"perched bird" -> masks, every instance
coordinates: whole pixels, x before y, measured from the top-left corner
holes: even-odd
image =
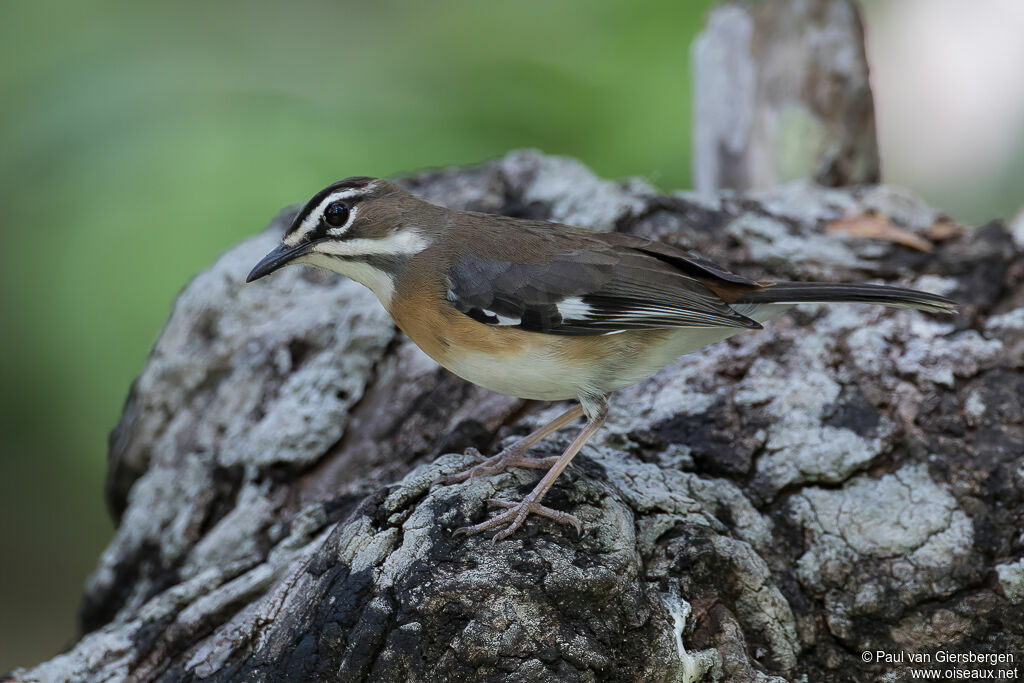
[[[456,533],[472,534],[501,527],[494,540],[509,537],[532,512],[581,529],[576,517],[541,505],[546,491],[606,418],[610,393],[651,376],[677,357],[761,324],[797,302],[859,302],[945,313],[956,311],[954,301],[932,294],[890,286],[801,282],[756,282],[730,272],[708,260],[671,246],[624,234],[600,232],[555,223],[452,210],[424,202],[386,180],[354,176],[321,190],[298,212],[279,245],[251,269],[247,283],[289,264],[312,265],[340,273],[370,288],[403,331],[435,361],[462,378],[496,392],[537,400],[577,399],[579,404],[513,445],[448,480],[455,482],[519,466],[547,470],[537,486],[520,502],[490,501],[505,512]],[[583,415],[588,423],[560,457],[529,458],[528,449]]]

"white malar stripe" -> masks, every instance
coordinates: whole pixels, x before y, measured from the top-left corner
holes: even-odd
[[[363,187],[337,191],[325,197],[315,209],[309,213],[305,219],[301,222],[297,230],[283,241],[290,246],[296,246],[307,234],[318,226],[326,206],[331,202],[369,193],[375,189],[377,182]],[[346,225],[341,228],[334,229],[337,234],[341,234],[350,227],[357,211],[353,210]]]
[[[383,304],[385,308],[389,308],[395,287],[392,278],[388,273],[363,262],[342,260],[314,252],[295,259],[292,263],[310,265],[339,273],[369,288]]]
[[[342,257],[365,256],[414,255],[426,249],[429,244],[427,240],[412,229],[406,229],[381,238],[360,238],[336,241],[330,240],[317,243],[314,248],[316,252]]]

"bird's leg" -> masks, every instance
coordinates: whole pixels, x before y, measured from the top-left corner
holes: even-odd
[[[563,524],[572,524],[580,535],[581,527],[579,520],[571,514],[551,509],[542,505],[540,501],[557,478],[586,443],[603,424],[607,414],[607,405],[602,398],[599,403],[593,402],[594,413],[583,407],[589,418],[588,423],[565,451],[550,468],[543,478],[529,494],[519,503],[496,500],[488,501],[493,506],[506,508],[507,510],[493,518],[481,523],[456,530],[455,535],[470,535],[505,525],[508,526],[493,536],[493,541],[505,539],[517,530],[524,522],[530,513],[538,514]]]
[[[558,461],[558,457],[540,458],[526,457],[527,451],[539,442],[583,415],[583,409],[579,404],[490,458],[485,458],[474,448],[466,449],[465,454],[474,456],[479,464],[445,478],[445,484],[454,484],[480,476],[488,476],[500,473],[511,467],[521,467],[537,469],[548,469]]]

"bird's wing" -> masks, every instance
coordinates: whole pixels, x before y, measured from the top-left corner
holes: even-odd
[[[540,263],[523,263],[510,259],[485,258],[478,255],[463,255],[447,272],[447,298],[460,312],[488,325],[509,326],[531,331],[564,335],[599,335],[628,330],[685,327],[719,327],[760,328],[760,324],[734,310],[725,299],[730,293],[760,289],[759,285],[727,271],[711,262],[661,244],[633,238],[595,233],[591,239],[578,236]]]

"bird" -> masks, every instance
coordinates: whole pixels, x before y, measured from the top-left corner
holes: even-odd
[[[561,473],[607,419],[610,394],[653,375],[678,357],[746,330],[755,330],[796,303],[870,303],[946,314],[956,312],[956,302],[939,295],[893,286],[866,284],[755,281],[732,272],[693,252],[636,236],[542,221],[450,209],[426,202],[386,179],[358,176],[336,182],[316,193],[294,216],[279,245],[254,266],[245,281],[250,283],[288,265],[308,265],[337,272],[370,288],[401,330],[430,357],[459,377],[484,388],[523,399],[547,401],[575,400],[573,407],[495,455],[486,458],[470,448],[477,463],[446,479],[453,484],[519,467],[545,471],[537,485],[517,503],[496,499],[488,502],[503,511],[479,523],[457,529],[454,533],[469,535],[495,529],[494,542],[510,537],[532,513],[583,530],[580,521],[572,514],[542,505],[544,496]],[[583,416],[587,423],[559,457],[533,458],[527,452],[536,444]]]

